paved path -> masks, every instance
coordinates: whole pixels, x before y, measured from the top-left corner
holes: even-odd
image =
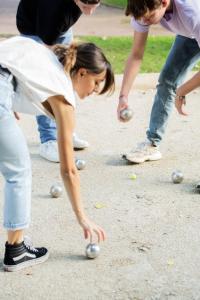
[[[200,226],[200,195],[193,192],[194,183],[199,181],[199,157],[200,141],[198,131],[199,126],[200,92],[192,93],[188,98],[187,108],[190,113],[189,117],[181,118],[174,111],[161,150],[164,156],[161,161],[146,163],[142,165],[130,165],[120,159],[120,154],[144,139],[153,97],[153,90],[141,91],[133,88],[130,95],[130,103],[135,113],[134,118],[126,124],[120,124],[116,118],[116,102],[119,87],[117,83],[117,90],[111,98],[101,96],[81,102],[77,110],[77,130],[81,136],[87,138],[91,146],[87,151],[80,151],[76,154],[87,161],[86,169],[80,172],[82,196],[87,213],[105,228],[108,237],[106,242],[101,245],[101,256],[95,260],[85,260],[84,253],[86,244],[73,214],[66,193],[60,198],[52,199],[49,195],[49,189],[52,183],[61,181],[59,174],[59,165],[45,161],[38,154],[38,137],[35,118],[23,115],[20,124],[26,136],[32,159],[33,173],[32,204],[32,219],[31,228],[25,233],[32,237],[34,244],[47,246],[50,252],[50,258],[46,263],[12,274],[2,272],[3,247],[5,239],[5,234],[1,226],[0,243],[0,300],[152,300],[199,300],[200,290],[199,230]],[[174,169],[181,169],[185,177],[182,184],[176,185],[171,182],[171,174]],[[0,224],[2,224],[3,198],[3,180],[0,176]],[[129,179],[132,172],[138,176],[136,180]],[[104,204],[101,209],[94,208],[97,203]],[[140,77],[142,82],[148,79]]]
[[[115,93],[109,98],[102,96],[81,102],[77,109],[77,130],[81,136],[87,138],[92,146],[86,151],[78,152],[77,156],[87,161],[86,169],[80,172],[82,196],[87,213],[106,229],[108,239],[101,247],[101,256],[95,260],[86,260],[84,256],[85,242],[71,209],[66,193],[61,198],[53,199],[49,197],[49,189],[52,183],[61,181],[59,174],[59,164],[49,163],[38,156],[38,137],[35,118],[23,115],[20,124],[26,136],[31,155],[33,168],[32,211],[32,223],[28,233],[33,239],[35,244],[47,246],[51,254],[49,260],[44,264],[12,274],[4,273],[2,269],[3,246],[5,239],[5,233],[1,228],[0,241],[0,299],[5,300],[95,300],[200,300],[200,262],[199,257],[200,195],[194,193],[194,185],[199,179],[199,156],[200,142],[198,133],[200,104],[200,89],[188,96],[187,107],[190,114],[186,119],[173,112],[161,149],[164,158],[160,161],[146,163],[142,165],[130,165],[120,159],[120,153],[132,148],[136,143],[144,139],[153,97],[157,74],[140,74],[130,94],[130,104],[135,112],[133,120],[125,124],[120,124],[116,118],[116,103],[122,76],[117,76],[117,85]],[[171,174],[174,169],[181,169],[186,177],[181,185],[171,184]],[[0,223],[2,223],[3,199],[3,180],[0,176]],[[17,1],[7,0],[7,13],[14,20],[13,8]],[[129,179],[132,172],[138,176],[136,180]],[[100,210],[94,207],[98,202],[104,205]],[[94,25],[86,29],[92,34]],[[95,31],[104,28],[99,22],[99,27]],[[104,16],[106,21],[112,17]],[[0,4],[6,1],[0,0]]]

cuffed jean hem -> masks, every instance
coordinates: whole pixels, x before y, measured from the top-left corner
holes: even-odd
[[[43,140],[45,141],[41,141],[41,144],[48,143],[46,142],[52,141],[56,141],[58,140],[54,138],[50,138],[48,139]]]
[[[14,224],[4,223],[3,225],[6,230],[13,231],[22,230],[28,228],[30,224],[30,221],[28,221],[28,222],[20,224]]]
[[[148,141],[153,145],[151,146],[158,147],[160,144],[161,140],[157,141],[156,142],[153,138],[149,137],[148,138],[148,134],[147,137]]]

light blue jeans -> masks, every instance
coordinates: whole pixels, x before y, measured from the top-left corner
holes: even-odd
[[[192,69],[197,62],[200,58],[200,49],[196,41],[196,40],[184,37],[178,35],[175,40],[165,64],[159,77],[157,88],[157,92],[155,96],[153,105],[150,117],[149,129],[147,131],[147,137],[156,147],[160,143],[165,132],[168,120],[174,106],[174,102],[176,90],[178,86],[182,83],[185,78],[187,72]]]
[[[6,229],[15,231],[16,230],[27,228],[30,222],[31,196],[31,167],[30,158],[26,142],[21,130],[18,125],[11,109],[12,107],[12,98],[14,94],[13,83],[13,76],[6,74],[4,75],[0,74],[0,171],[5,179],[4,196],[4,220],[3,224]]]
[[[44,143],[51,140],[57,140],[57,134],[56,125],[55,121],[44,115],[39,115],[41,116],[37,116],[38,130],[40,134],[40,137],[41,143]],[[61,44],[69,44],[72,42],[73,38],[73,33],[72,29],[69,29],[65,34],[61,36],[57,39],[56,43]],[[40,41],[42,40],[38,40],[38,37],[33,37],[35,40]]]

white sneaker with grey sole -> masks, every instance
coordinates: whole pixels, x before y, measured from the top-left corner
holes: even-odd
[[[40,144],[39,152],[40,156],[47,160],[51,161],[52,162],[57,162],[61,161],[59,159],[58,148],[57,141],[55,140],[51,140],[44,143]]]
[[[149,141],[145,141],[145,142],[138,144],[137,147],[128,153],[123,156],[128,160],[128,161],[139,164],[144,162],[147,161],[154,161],[158,160],[162,158],[162,155],[160,151],[158,146],[153,146],[151,142]]]
[[[73,145],[74,149],[81,150],[89,147],[89,143],[88,142],[84,140],[79,138],[76,133],[73,133]]]

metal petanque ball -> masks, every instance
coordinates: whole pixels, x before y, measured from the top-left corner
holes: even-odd
[[[195,191],[198,193],[200,193],[200,182],[198,182],[195,187]]]
[[[52,185],[50,189],[50,193],[53,198],[57,198],[61,196],[62,194],[62,187],[60,185],[56,184],[55,184],[53,185]]]
[[[181,183],[182,182],[184,177],[182,172],[178,170],[176,171],[174,171],[171,176],[173,184],[174,183]]]
[[[123,121],[128,121],[132,118],[133,114],[133,111],[129,108],[127,108],[123,110],[120,112],[120,115],[121,119],[125,120]]]
[[[87,245],[86,248],[85,253],[88,258],[93,259],[99,256],[100,252],[100,248],[98,244],[91,243]]]
[[[76,159],[75,163],[78,170],[81,170],[85,168],[86,164],[86,162],[84,160],[80,159]]]

